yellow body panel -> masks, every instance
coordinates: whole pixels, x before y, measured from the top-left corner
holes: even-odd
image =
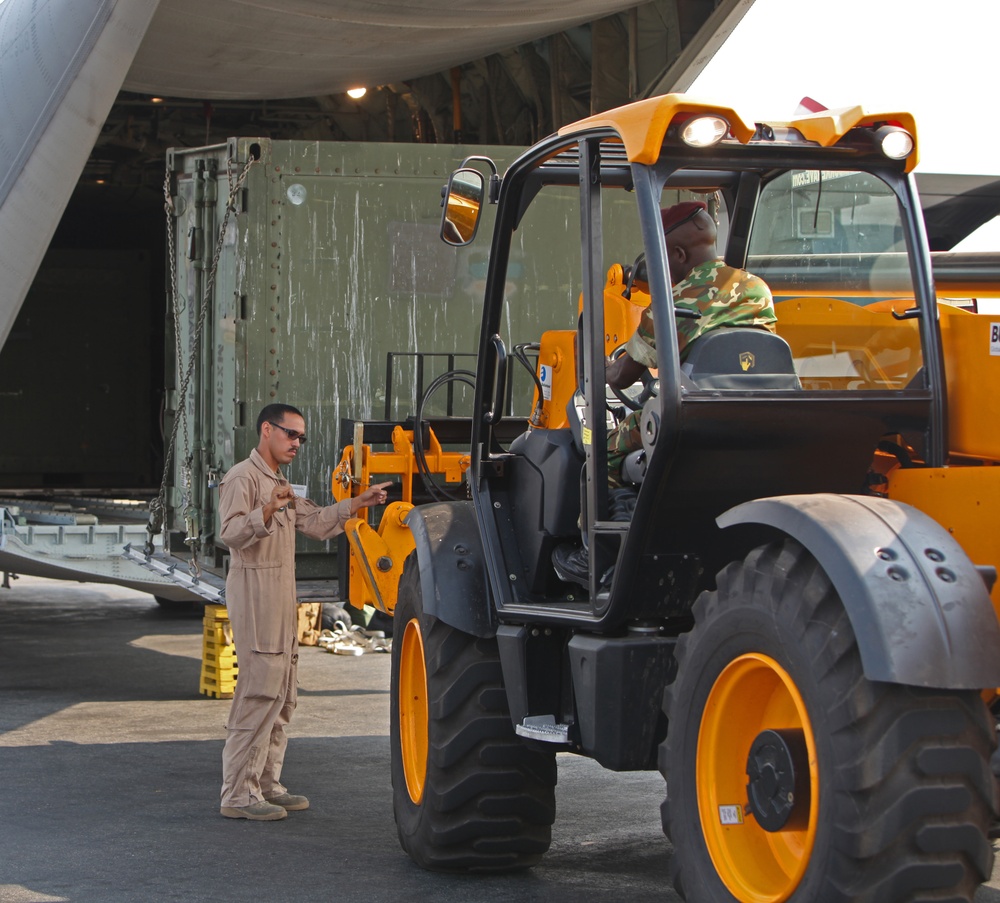
[[[909,504],[925,512],[953,535],[974,564],[1000,567],[1000,533],[997,529],[997,513],[1000,509],[1000,466],[954,466],[943,468],[894,468],[888,475],[888,498]],[[995,609],[1000,617],[1000,584],[994,586],[991,597]]]
[[[629,160],[636,163],[651,164],[658,160],[667,131],[676,118],[687,119],[693,115],[714,114],[726,119],[733,137],[744,144],[749,143],[755,134],[755,119],[746,118],[732,107],[679,94],[668,94],[639,101],[589,117],[561,128],[559,135],[570,135],[583,130],[604,127],[611,128],[620,135]],[[791,121],[767,121],[770,127],[797,129],[806,140],[825,146],[832,146],[853,128],[879,122],[892,122],[905,129],[914,139],[914,150],[906,160],[906,171],[910,172],[919,160],[915,123],[911,114],[899,112],[885,113],[867,112],[861,105],[811,114]]]
[[[1000,353],[991,353],[993,348],[1000,352],[1000,317],[978,314],[941,304],[939,310],[948,394],[949,446],[951,454],[1000,462]]]
[[[538,373],[544,392],[541,414],[532,421],[532,426],[553,429],[567,427],[566,408],[576,389],[576,332],[572,330],[550,330],[543,333],[540,344],[538,362]],[[651,301],[645,283],[636,282],[633,286],[630,298],[625,298],[622,293],[625,289],[624,271],[621,264],[616,263],[608,270],[604,292],[605,356],[609,356],[626,343],[637,328],[642,311]],[[536,388],[532,403],[532,410],[537,409],[538,393]],[[577,312],[582,313],[583,300],[581,295]],[[549,370],[543,379],[543,370],[546,366]]]
[[[367,604],[391,616],[395,606],[398,584],[406,558],[415,547],[413,536],[404,520],[414,505],[404,502],[396,502],[388,505],[376,532],[363,518],[351,518],[344,527],[350,547],[349,604],[361,610]]]
[[[403,501],[390,503],[385,509],[377,530],[371,527],[365,518],[354,517],[344,526],[350,549],[348,602],[359,610],[367,605],[391,615],[396,603],[397,587],[406,558],[415,546],[412,534],[404,520],[413,506],[413,480],[419,473],[412,431],[396,425],[391,435],[392,451],[374,452],[369,444],[360,443],[360,462],[356,458],[356,448],[353,444],[346,447],[332,477],[332,492],[337,501],[353,497],[371,484],[392,476],[398,477]],[[444,475],[447,483],[460,483],[471,461],[469,452],[445,452],[433,431],[429,429],[429,441],[424,457],[430,473]],[[362,438],[362,433],[356,433],[356,442]]]
[[[351,476],[356,471],[355,446],[351,444],[345,448],[340,461],[332,475],[332,492],[337,501],[354,496],[356,487],[367,487],[372,483],[371,475],[400,477],[403,502],[412,503],[412,480],[419,472],[413,441],[413,431],[404,429],[397,425],[392,432],[393,452],[373,452],[370,445],[362,445],[360,477]],[[434,432],[430,430],[429,442],[424,454],[429,472],[444,475],[447,482],[460,483],[471,462],[469,452],[447,452],[443,450]]]
[[[629,298],[624,297],[623,293],[626,289],[626,282],[622,264],[615,264],[608,270],[604,292],[605,355],[610,356],[613,351],[626,343],[637,328],[643,310],[650,305],[650,298],[647,284],[639,281],[634,282]],[[581,295],[578,309],[582,315],[583,300]]]
[[[659,157],[665,134],[674,118],[680,114],[716,114],[726,118],[735,137],[743,143],[749,142],[755,131],[753,120],[746,120],[732,108],[707,101],[702,101],[678,94],[669,94],[640,101],[583,119],[560,129],[558,134],[562,135],[596,127],[611,127],[622,137],[628,158],[632,162],[651,164],[656,162]]]
[[[891,314],[913,306],[912,300],[879,301],[865,307],[836,298],[803,297],[783,300],[775,305],[778,333],[790,343],[804,388],[902,388],[915,377],[922,363],[916,320],[897,321]],[[938,306],[948,394],[949,451],[952,456],[1000,462],[1000,394],[995,390],[1000,383],[1000,317],[977,314],[945,304]]]
[[[575,364],[575,349],[576,333],[572,330],[550,330],[543,333],[541,338],[538,359],[538,374],[543,383],[543,395],[540,413],[532,420],[532,427],[554,429],[568,426],[566,407],[572,397],[576,385]],[[532,410],[536,410],[538,403],[538,391],[536,387],[533,397]]]
[[[827,110],[803,116],[786,124],[796,129],[808,140],[814,141],[822,146],[832,146],[852,128],[883,122],[891,122],[898,125],[906,131],[916,140],[916,125],[912,114],[902,112],[880,113],[875,114],[867,113],[861,105],[833,110]],[[908,171],[918,162],[916,152],[910,156]]]

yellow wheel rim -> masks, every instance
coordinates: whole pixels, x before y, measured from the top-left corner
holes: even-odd
[[[752,652],[733,659],[721,673],[708,696],[698,736],[696,772],[698,808],[705,839],[716,872],[732,894],[742,903],[779,903],[788,899],[798,886],[809,863],[814,844],[818,818],[819,783],[815,741],[804,702],[789,674],[773,658]],[[807,798],[796,800],[795,817],[779,830],[770,832],[761,827],[753,816],[746,813],[748,790],[747,762],[753,742],[765,730],[800,732],[808,761]]]
[[[399,730],[402,765],[409,796],[414,804],[421,804],[425,787],[428,747],[428,713],[426,672],[424,650],[419,622],[414,618],[408,622],[403,633],[400,660],[399,693]]]

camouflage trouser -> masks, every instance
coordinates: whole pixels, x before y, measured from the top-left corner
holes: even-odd
[[[633,451],[640,450],[642,446],[640,428],[641,410],[631,412],[615,429],[608,434],[607,444],[608,452],[608,470],[609,484],[614,487],[621,486],[621,467],[626,456]]]

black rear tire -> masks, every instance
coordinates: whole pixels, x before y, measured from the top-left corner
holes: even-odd
[[[664,695],[670,731],[660,750],[660,769],[668,784],[662,811],[663,829],[673,843],[672,871],[677,889],[688,901],[790,900],[794,903],[826,903],[936,900],[971,901],[978,885],[989,878],[994,857],[987,833],[996,809],[996,791],[988,760],[995,743],[993,726],[979,694],[969,691],[934,690],[871,682],[865,678],[855,635],[842,602],[820,566],[798,543],[790,540],[765,546],[719,572],[716,592],[703,593],[695,605],[695,627],[677,643],[678,676]],[[787,797],[795,801],[787,824],[765,828],[767,811],[759,818],[747,813],[749,753],[768,727],[780,728],[814,765],[785,769],[801,777]],[[798,734],[785,724],[798,718]],[[721,799],[717,787],[729,787],[728,795]]]
[[[432,870],[512,870],[534,865],[549,847],[555,811],[555,753],[531,748],[513,732],[496,640],[473,637],[455,629],[424,612],[419,569],[414,552],[407,561],[399,584],[393,629],[390,736],[394,816],[401,846],[418,865]]]

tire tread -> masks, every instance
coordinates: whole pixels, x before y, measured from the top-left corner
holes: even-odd
[[[793,539],[757,548],[741,562],[730,563],[718,574],[716,591],[702,593],[694,606],[695,628],[680,638],[676,650],[678,679],[665,690],[664,709],[671,724],[684,715],[685,702],[692,694],[684,676],[709,625],[742,607],[753,606],[771,621],[783,642],[800,643],[812,662],[812,678],[831,703],[823,718],[829,729],[833,749],[832,796],[827,795],[830,849],[813,854],[826,862],[819,877],[809,871],[791,900],[827,903],[939,900],[971,901],[977,886],[991,875],[993,853],[986,831],[996,811],[996,790],[988,759],[994,744],[992,725],[977,693],[933,690],[870,682],[864,676],[857,642],[844,606],[819,564]],[[691,821],[671,808],[670,773],[681,744],[671,729],[659,752],[659,764],[669,789],[661,810],[664,831],[676,844],[671,866],[676,889],[693,900],[719,900],[718,889],[710,890],[691,853]]]
[[[397,610],[405,618],[417,616],[422,629],[428,690],[429,746],[424,796],[419,806],[412,803],[403,780],[394,723],[392,740],[394,813],[401,846],[423,868],[446,871],[500,871],[526,868],[536,863],[549,847],[555,812],[555,754],[530,748],[515,735],[509,713],[496,640],[471,637],[423,612],[415,554],[407,562],[400,583]],[[396,680],[394,671],[392,705],[395,720]],[[397,623],[394,635],[402,636],[401,625]]]

